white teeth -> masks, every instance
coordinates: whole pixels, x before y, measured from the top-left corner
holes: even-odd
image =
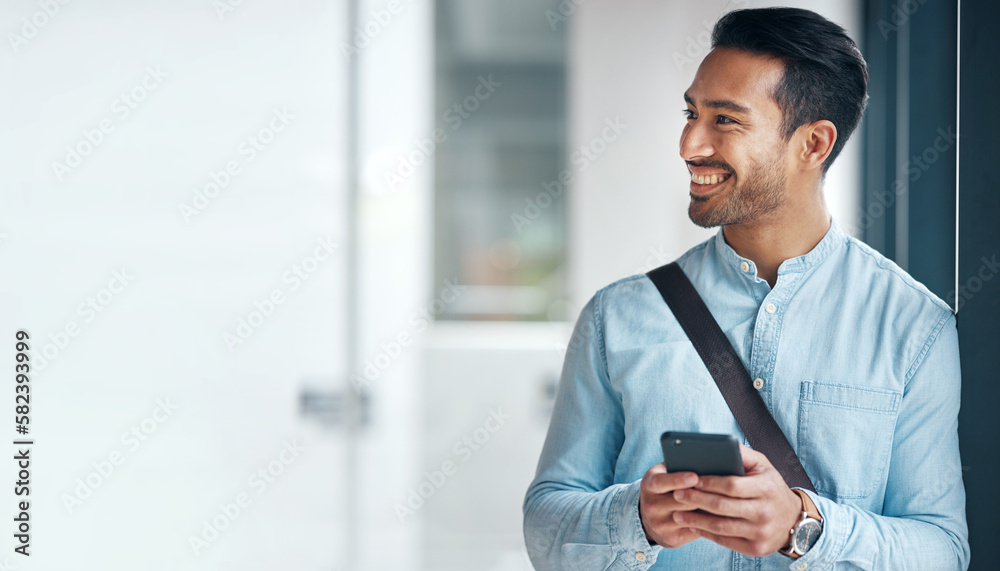
[[[694,183],[702,185],[709,185],[719,183],[728,178],[728,175],[698,175],[692,173],[691,179]]]

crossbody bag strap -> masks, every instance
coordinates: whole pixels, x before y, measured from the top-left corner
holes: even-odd
[[[799,487],[812,491],[816,491],[792,447],[768,410],[759,392],[753,388],[751,378],[731,344],[694,287],[677,263],[673,262],[650,271],[648,275],[682,327],[709,371],[752,448],[764,454],[782,476],[789,487]]]

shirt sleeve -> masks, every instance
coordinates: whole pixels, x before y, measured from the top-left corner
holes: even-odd
[[[970,556],[957,426],[960,401],[960,368],[957,329],[954,314],[945,312],[909,370],[893,442],[884,502],[880,515],[807,492],[823,516],[824,530],[815,546],[804,556],[789,563],[789,570],[820,569],[898,569],[919,570],[968,569]]]
[[[610,384],[603,338],[600,304],[602,289],[584,308],[576,324],[568,346],[549,428],[534,480],[527,491],[524,503],[524,534],[527,550],[533,565],[539,570],[574,569],[645,570],[654,564],[660,547],[648,544],[638,513],[639,481],[614,485],[614,470],[624,439],[624,415],[621,397]]]

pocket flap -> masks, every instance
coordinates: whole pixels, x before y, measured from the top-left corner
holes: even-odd
[[[897,413],[901,395],[896,391],[875,388],[823,383],[811,381],[801,384],[801,397],[803,401],[856,410],[889,413]]]

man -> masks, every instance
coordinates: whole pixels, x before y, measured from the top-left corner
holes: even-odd
[[[733,434],[747,442],[707,369],[652,282],[644,274],[621,280],[599,291],[583,309],[568,350],[547,439],[524,505],[524,539],[537,569],[956,569],[968,567],[969,552],[957,434],[960,376],[955,319],[948,306],[886,258],[842,232],[829,215],[822,193],[823,176],[860,120],[867,98],[867,67],[857,47],[841,27],[808,10],[777,8],[730,12],[716,24],[711,50],[685,94],[687,122],[680,139],[680,153],[691,174],[689,216],[700,227],[722,226],[718,234],[678,259],[741,359],[767,407],[801,461],[817,492],[793,492],[765,455],[741,447],[746,476],[725,477],[666,472],[658,439],[664,430]],[[792,549],[792,532],[813,519],[811,541]]]

